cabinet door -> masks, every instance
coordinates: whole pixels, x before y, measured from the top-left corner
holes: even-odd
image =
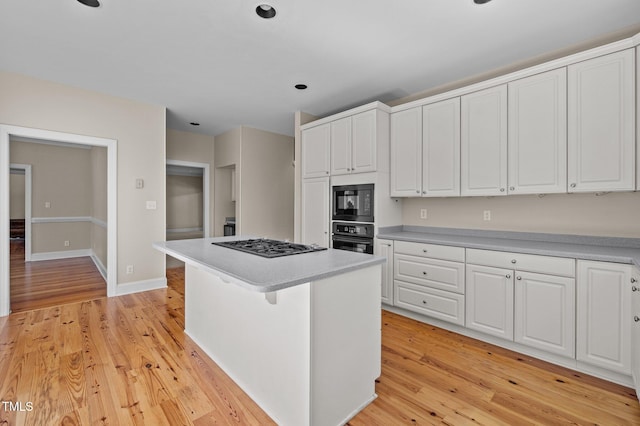
[[[570,278],[516,271],[515,292],[515,341],[530,346],[571,358],[575,358],[575,280]]]
[[[301,238],[303,244],[316,244],[323,247],[329,247],[329,224],[330,213],[329,178],[318,178],[314,179],[304,179],[302,186],[302,221]]]
[[[389,305],[394,305],[393,298],[393,241],[389,240],[378,240],[376,245],[375,252],[376,255],[386,258],[386,262],[382,264],[382,277],[381,302]]]
[[[576,355],[578,360],[624,374],[631,373],[631,300],[629,293],[629,289],[631,277],[631,266],[627,265],[603,262],[587,261],[577,261],[577,340]]]
[[[351,153],[352,131],[352,124],[351,117],[347,117],[342,119],[331,122],[330,127],[331,131],[330,136],[331,144],[331,174],[336,175],[347,174],[351,172]]]
[[[632,305],[632,316],[633,320],[632,327],[632,373],[634,385],[638,399],[640,400],[640,271],[634,269],[631,281],[632,287],[631,291]]]
[[[635,74],[634,51],[630,49],[575,64],[568,67],[568,170],[569,192],[634,190],[635,168]]]
[[[461,196],[479,195],[483,196],[506,195],[507,173],[507,86],[504,85],[487,89],[461,97]]]
[[[422,195],[429,197],[460,196],[460,99],[456,98],[429,105],[423,106],[423,113],[422,162],[423,166],[422,175]]]
[[[566,67],[508,83],[508,121],[509,125],[508,150],[509,157],[508,166],[509,193],[514,194],[549,193],[561,193],[567,191],[567,156]]]
[[[329,176],[330,168],[330,123],[308,129],[302,131],[301,151],[302,157],[302,172],[303,178],[320,177]]]
[[[390,123],[390,145],[391,151],[390,177],[391,183],[390,196],[416,197],[421,195],[422,166],[422,111],[420,107],[410,109],[391,114]]]
[[[512,270],[467,264],[466,269],[466,327],[509,340],[513,340],[514,302],[514,283]]]
[[[351,163],[351,171],[357,173],[376,171],[377,159],[377,128],[376,124],[377,110],[371,110],[352,116],[352,140]]]

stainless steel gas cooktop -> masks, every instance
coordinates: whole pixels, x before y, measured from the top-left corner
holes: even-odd
[[[220,246],[268,258],[272,258],[290,255],[300,254],[324,250],[327,248],[311,245],[306,245],[270,239],[247,239],[245,240],[239,240],[216,242],[212,242],[211,244]]]

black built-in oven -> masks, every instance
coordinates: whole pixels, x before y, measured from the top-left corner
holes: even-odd
[[[333,212],[332,219],[335,220],[364,222],[374,222],[374,184],[364,184],[360,185],[333,186]]]
[[[345,223],[339,222],[334,222],[332,228],[332,245],[334,249],[344,250],[370,254],[374,254],[374,248],[373,244],[374,236],[374,225],[349,222]]]

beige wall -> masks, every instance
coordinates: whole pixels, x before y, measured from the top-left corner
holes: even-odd
[[[25,219],[25,175],[23,174],[11,173],[10,178],[10,219]]]
[[[166,115],[164,107],[148,104],[10,73],[0,72],[0,123],[113,139],[117,140],[118,165],[117,169],[118,247],[118,284],[154,279],[165,280],[164,256],[150,245],[154,242],[165,240],[165,145]],[[157,210],[145,210],[146,200],[157,202]],[[135,178],[142,178],[146,181],[143,189],[135,189]],[[126,275],[124,270],[128,264],[135,265],[135,274]]]
[[[187,176],[167,175],[167,230],[186,228],[203,228],[203,178],[199,176]]]
[[[223,236],[223,226],[225,221],[225,217],[240,217],[237,208],[237,202],[232,202],[231,191],[231,176],[234,172],[238,177],[241,171],[240,159],[241,128],[236,128],[215,137],[215,155],[214,181],[215,185],[214,192],[214,236]],[[241,232],[239,220],[236,229],[237,233]],[[236,194],[240,193],[238,187]]]
[[[640,193],[611,193],[597,196],[593,194],[551,194],[541,197],[530,195],[495,197],[429,198],[412,198],[403,200],[403,224],[408,225],[534,232],[640,238],[640,225],[638,213],[640,209]],[[483,210],[491,210],[491,221],[483,221]],[[428,220],[420,219],[420,209],[427,209]]]
[[[294,164],[294,138],[242,126],[242,137],[241,160],[242,172],[239,179],[241,199],[239,224],[240,222],[242,234],[264,236],[271,238],[293,240],[294,234]]]
[[[11,140],[10,145],[10,163],[31,164],[32,176],[32,218],[92,217],[92,192],[91,149],[58,146]],[[85,222],[75,222],[73,223],[38,223],[33,225],[31,236],[33,254],[60,251],[91,249],[91,227]],[[70,246],[64,246],[64,241],[70,241]],[[50,207],[46,208],[45,203],[49,203]]]
[[[167,129],[167,137],[166,141],[167,145],[167,160],[174,160],[185,161],[209,164],[210,175],[209,190],[210,209],[209,216],[210,223],[214,224],[214,144],[215,140],[213,136],[203,135],[191,132],[187,132]],[[210,236],[213,236],[213,229],[210,229]],[[170,226],[168,218],[167,227]]]

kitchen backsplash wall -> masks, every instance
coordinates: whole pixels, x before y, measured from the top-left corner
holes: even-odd
[[[640,192],[633,193],[610,193],[602,195],[588,194],[551,194],[543,196],[529,195],[494,197],[426,198],[409,198],[403,200],[403,225],[483,229],[511,231],[535,232],[640,238]],[[427,209],[427,219],[420,219],[421,209]],[[488,209],[492,220],[488,221],[483,220],[484,214]]]

